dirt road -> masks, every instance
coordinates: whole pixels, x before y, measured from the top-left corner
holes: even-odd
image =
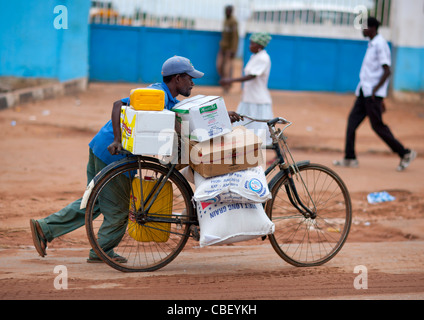
[[[352,299],[424,299],[424,161],[422,157],[424,153],[424,105],[408,103],[398,103],[389,99],[384,119],[402,142],[418,151],[419,156],[406,172],[398,173],[395,169],[399,161],[371,130],[367,120],[359,129],[357,140],[360,169],[336,169],[345,181],[351,193],[354,209],[354,219],[351,233],[345,246],[336,258],[319,268],[295,268],[282,261],[273,250],[268,241],[254,240],[244,243],[217,247],[199,248],[197,242],[190,242],[176,260],[163,269],[152,273],[132,274],[121,273],[103,264],[86,264],[89,245],[83,228],[55,240],[49,245],[47,258],[40,258],[33,247],[28,223],[30,218],[42,218],[56,211],[82,195],[86,183],[85,168],[88,157],[88,143],[101,126],[109,119],[113,101],[126,96],[137,84],[117,84],[91,83],[88,91],[75,96],[66,96],[55,99],[23,105],[0,112],[0,146],[2,153],[0,162],[0,299],[78,299],[211,300]],[[286,131],[296,160],[306,159],[331,166],[332,160],[342,157],[342,152],[346,119],[354,100],[353,95],[273,91],[274,115],[283,116],[295,123]],[[395,201],[372,205],[367,202],[367,193],[386,190],[395,197]],[[236,110],[241,91],[237,87],[224,97],[229,110]],[[195,87],[193,94],[222,95],[221,89],[213,87]],[[57,281],[65,272],[67,276],[67,283]]]

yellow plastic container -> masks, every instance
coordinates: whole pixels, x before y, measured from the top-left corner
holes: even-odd
[[[131,237],[137,241],[142,242],[164,242],[168,241],[170,234],[169,232],[171,227],[170,223],[154,222],[149,222],[143,225],[139,224],[135,221],[135,217],[134,213],[140,208],[141,199],[140,198],[140,180],[137,176],[132,183],[132,191],[130,197],[130,214],[128,224],[128,232]],[[160,216],[163,215],[168,217],[172,214],[173,198],[173,192],[171,182],[167,181],[151,207],[149,213],[156,216]],[[146,176],[142,181],[143,191],[143,200],[147,197],[153,188],[157,180]],[[147,205],[151,204],[150,200]]]
[[[152,111],[161,111],[164,109],[165,101],[165,95],[164,91],[156,89],[144,88],[140,88],[131,90],[130,95],[130,104],[135,110]]]

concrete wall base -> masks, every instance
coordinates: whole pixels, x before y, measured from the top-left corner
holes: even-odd
[[[67,81],[26,88],[16,90],[0,94],[0,110],[13,107],[17,105],[35,101],[54,98],[63,95],[70,94],[74,94],[78,92],[85,91],[88,85],[88,78],[80,78]]]

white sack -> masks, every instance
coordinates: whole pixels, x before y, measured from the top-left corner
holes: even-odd
[[[221,244],[225,244],[248,240],[273,233],[275,229],[274,223],[269,219],[264,210],[262,204],[258,203],[207,203],[197,202],[197,211],[200,229],[200,247]]]
[[[194,199],[197,201],[212,203],[252,203],[250,202],[261,203],[266,202],[271,197],[264,172],[262,166],[256,167],[219,176],[209,178],[205,178],[196,172],[194,172],[194,178],[196,189],[194,195]]]

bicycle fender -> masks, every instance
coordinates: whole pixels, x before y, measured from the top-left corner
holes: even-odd
[[[270,190],[277,181],[285,174],[284,171],[280,171],[274,176],[268,184]],[[309,165],[311,161],[307,160],[303,160],[303,161],[296,162],[296,166],[300,169],[301,168]],[[290,166],[291,173],[293,173],[294,172],[293,165]]]
[[[97,183],[107,172],[125,164],[136,161],[138,159],[134,157],[128,157],[114,162],[108,165],[101,170],[96,175],[90,182],[87,186],[87,187],[82,198],[81,204],[80,205],[80,209],[85,209],[92,191],[94,187]],[[143,157],[145,160],[149,160],[153,162],[157,162],[153,160],[155,158],[147,158]]]
[[[136,157],[128,157],[114,162],[108,165],[96,174],[96,175],[90,182],[87,186],[81,201],[80,210],[86,208],[89,198],[94,187],[100,179],[102,179],[105,174],[111,170],[112,170],[128,163],[134,162],[140,159],[145,161],[149,161],[155,163],[160,164],[159,160],[155,158],[142,156]],[[191,191],[191,188],[187,182],[186,185]],[[176,174],[182,176],[177,170]],[[181,179],[184,181],[186,179]]]
[[[81,201],[80,208],[81,209],[85,209],[89,198],[91,194],[92,190],[94,186],[94,180],[95,179],[91,180],[89,184],[88,184]]]

